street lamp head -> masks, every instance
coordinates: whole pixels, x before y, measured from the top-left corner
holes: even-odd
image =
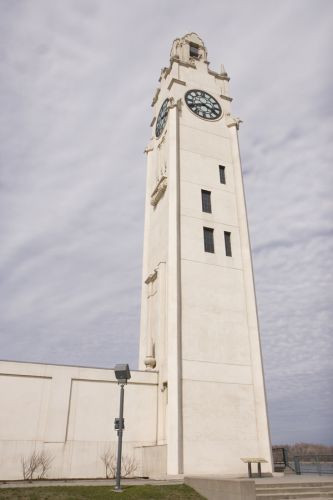
[[[116,378],[119,384],[126,384],[127,382],[131,377],[129,366],[128,364],[117,364],[114,369]]]

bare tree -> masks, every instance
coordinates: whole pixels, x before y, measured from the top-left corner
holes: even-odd
[[[50,454],[43,450],[39,455],[39,466],[37,470],[39,472],[38,479],[44,479],[46,475],[51,466],[51,464],[54,459],[54,457],[50,455]]]
[[[36,470],[38,466],[38,455],[36,451],[35,451],[28,457],[21,457],[22,471],[24,480],[28,480],[31,481]]]
[[[34,475],[36,475],[38,479],[43,479],[46,475],[51,466],[51,464],[54,459],[49,453],[43,450],[39,452],[35,451],[31,453],[28,457],[21,457],[22,471],[24,480],[32,481],[34,479]]]
[[[127,477],[129,476],[136,471],[138,465],[134,457],[126,455],[122,457],[122,477]]]
[[[116,474],[117,463],[115,451],[111,448],[109,448],[104,451],[100,457],[104,465],[105,469],[105,476],[107,479],[111,479],[115,478]],[[137,468],[137,463],[133,456],[123,455],[122,458],[122,477],[127,477],[133,473]]]
[[[110,448],[106,450],[105,450],[100,457],[103,462],[105,469],[105,476],[107,479],[111,478],[115,478],[116,470],[116,457],[114,451]]]

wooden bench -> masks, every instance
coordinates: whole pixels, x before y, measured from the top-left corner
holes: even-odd
[[[252,469],[251,467],[252,463],[257,463],[257,465],[258,477],[262,477],[261,470],[261,463],[267,463],[267,460],[260,458],[247,457],[245,458],[241,458],[241,459],[243,462],[248,464],[248,472],[249,478],[252,478],[253,477],[252,473]]]

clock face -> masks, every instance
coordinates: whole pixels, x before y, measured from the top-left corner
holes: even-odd
[[[222,110],[217,100],[205,91],[193,89],[185,93],[185,101],[190,110],[200,117],[204,119],[211,120],[219,119],[222,113]]]
[[[155,130],[155,134],[157,138],[160,137],[161,134],[165,126],[167,120],[168,112],[168,104],[169,98],[165,99],[160,109],[158,116]]]

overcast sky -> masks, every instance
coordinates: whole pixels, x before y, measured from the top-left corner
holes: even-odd
[[[5,359],[112,367],[116,362],[128,362],[137,369],[146,157],[142,154],[150,136],[151,104],[161,67],[168,65],[172,40],[194,30],[204,39],[213,70],[224,64],[231,78],[234,114],[243,118],[240,139],[251,238],[272,437],[275,444],[303,441],[333,444],[333,303],[332,267],[333,263],[332,66],[332,36],[333,4],[332,0],[196,1],[27,0],[0,0],[0,358]]]

